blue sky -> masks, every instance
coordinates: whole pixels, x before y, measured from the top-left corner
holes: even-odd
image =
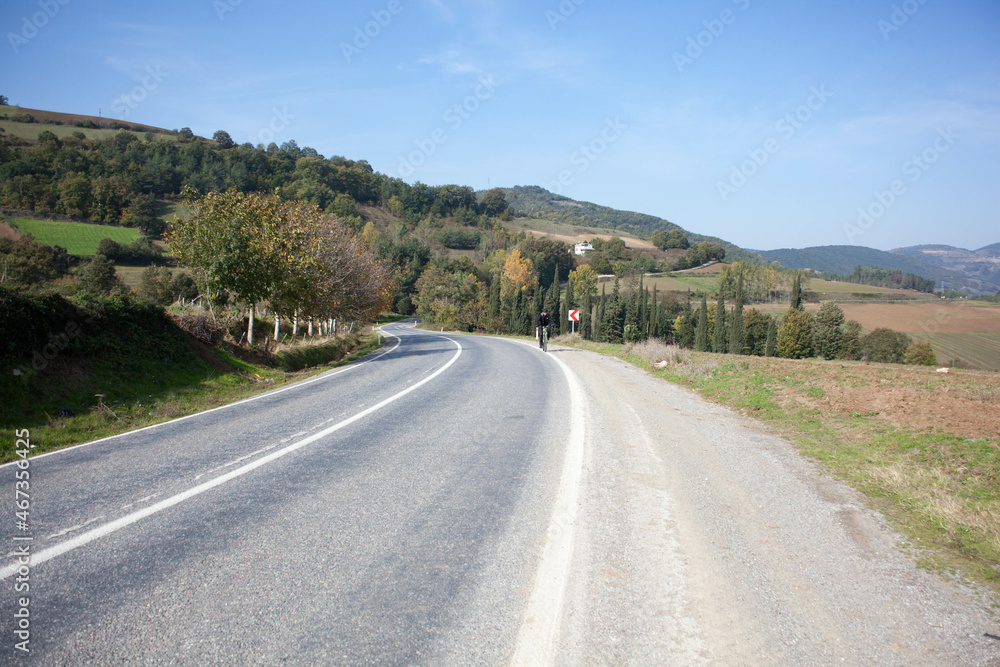
[[[661,216],[688,229],[756,249],[852,243],[884,249],[926,243],[946,243],[974,249],[1000,240],[1000,4],[994,0],[845,0],[838,2],[735,0],[677,2],[376,0],[372,2],[279,2],[267,0],[181,0],[165,3],[6,0],[0,10],[0,93],[27,107],[110,116],[174,129],[187,126],[203,137],[225,128],[239,143],[295,140],[324,154],[367,160],[381,172],[431,184],[455,183],[474,187],[539,185],[572,198]]]

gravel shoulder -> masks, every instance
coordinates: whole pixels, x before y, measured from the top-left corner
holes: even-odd
[[[849,487],[828,477],[786,441],[769,433],[766,427],[622,361],[582,350],[552,347],[580,379],[586,397],[588,416],[584,488],[573,568],[569,580],[560,641],[560,663],[797,664],[1000,665],[999,620],[988,612],[988,594],[959,587],[917,567],[902,538]]]

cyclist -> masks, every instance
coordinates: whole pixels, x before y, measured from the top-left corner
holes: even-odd
[[[551,324],[551,320],[547,308],[543,308],[536,321],[536,336],[538,340],[540,348],[543,348],[542,328],[544,327],[547,329]]]

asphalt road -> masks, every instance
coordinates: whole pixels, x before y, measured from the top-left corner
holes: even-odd
[[[253,399],[134,433],[31,459],[30,531],[14,527],[14,466],[0,468],[11,510],[0,531],[11,547],[0,564],[1,663],[27,660],[46,664],[1000,664],[1000,627],[971,594],[919,570],[899,550],[897,537],[847,489],[821,475],[789,446],[752,423],[613,359],[553,346],[548,355],[517,341],[429,333],[391,324],[387,346],[358,363]],[[17,551],[30,533],[30,655],[16,649],[19,604]]]

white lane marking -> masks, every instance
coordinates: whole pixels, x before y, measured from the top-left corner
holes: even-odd
[[[569,438],[559,486],[531,595],[524,613],[511,665],[549,665],[554,663],[565,592],[573,555],[585,455],[585,404],[582,390],[576,377],[566,364],[554,355],[550,355],[563,372],[569,388],[570,408]]]
[[[97,521],[104,518],[104,514],[90,519],[80,524],[66,528],[46,537],[45,539],[53,539],[64,535],[70,532],[77,530]]]
[[[322,374],[314,378],[294,383],[288,386],[244,399],[239,401],[138,429],[118,434],[97,440],[48,452],[31,457],[32,461],[100,443],[124,436],[130,435],[176,423],[199,416],[258,400],[312,384],[360,367],[395,351],[401,343],[401,338],[397,335],[385,332],[387,336],[391,336],[396,339],[396,344],[391,348],[373,357],[337,370]],[[17,461],[12,461],[0,466],[2,468],[15,465]]]
[[[324,430],[227,473],[147,507],[93,529],[67,541],[30,555],[30,563],[32,567],[45,562],[121,529],[246,474],[269,463],[285,456],[357,421],[406,396],[443,373],[455,363],[462,354],[463,348],[456,340],[444,337],[458,347],[455,355],[432,375],[388,398]],[[16,573],[21,564],[15,563],[0,569],[0,580],[6,579]]]

